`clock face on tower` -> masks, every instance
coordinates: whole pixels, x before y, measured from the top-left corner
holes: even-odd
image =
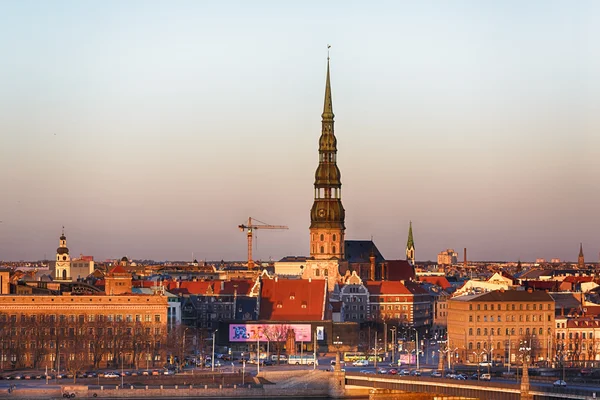
[[[323,217],[325,217],[326,213],[327,212],[323,209],[319,209],[318,212],[318,216],[322,218]]]

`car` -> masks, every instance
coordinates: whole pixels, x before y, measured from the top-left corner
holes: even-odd
[[[421,372],[418,370],[412,370],[410,373],[411,376],[421,376]]]
[[[361,373],[366,374],[370,372],[369,370],[363,369],[364,370],[360,370],[359,373]]]
[[[398,374],[401,375],[407,376],[410,375],[410,371],[406,369],[401,369],[403,370],[400,370]]]
[[[369,364],[368,360],[357,360],[352,363],[353,366],[368,366]]]
[[[104,374],[104,377],[107,378],[118,378],[119,376],[120,375],[114,372],[108,372]]]
[[[163,374],[166,375],[174,375],[174,371],[172,370],[167,369],[165,370],[164,370]]]
[[[146,370],[144,371],[142,371],[141,375],[145,376],[149,376],[151,374],[150,371]]]
[[[384,368],[378,368],[377,370],[377,374],[386,374],[389,372]]]
[[[479,363],[479,366],[488,367],[488,366],[491,367],[492,365],[492,363],[488,361],[484,361]]]
[[[490,381],[491,379],[491,374],[490,374],[485,373],[480,376],[480,380],[486,381]]]
[[[567,383],[563,380],[557,380],[553,382],[553,386],[558,387],[566,387],[567,385]]]
[[[456,374],[454,377],[454,379],[459,380],[465,380],[467,379],[466,376],[465,376],[461,374]]]
[[[152,376],[156,376],[160,375],[160,371],[156,370],[154,370],[151,372]]]
[[[397,375],[398,373],[397,369],[391,368],[393,369],[389,369],[388,372],[388,374],[393,375]]]
[[[442,374],[438,371],[432,371],[431,373],[431,377],[435,377],[438,378],[442,377]]]

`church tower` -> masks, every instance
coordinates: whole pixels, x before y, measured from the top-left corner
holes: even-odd
[[[57,249],[55,269],[55,280],[71,281],[71,262],[69,253],[69,249],[67,248],[66,237],[64,233],[64,226],[63,229],[62,234],[59,239],[59,246]]]
[[[407,242],[406,251],[406,258],[413,267],[415,264],[415,251],[413,235],[412,228],[412,221],[410,221],[409,226],[408,238]]]
[[[314,200],[311,212],[310,239],[310,254],[312,258],[322,260],[336,258],[342,260],[344,256],[345,212],[341,200],[341,174],[336,162],[337,154],[337,142],[334,132],[334,116],[332,108],[332,99],[331,95],[329,57],[328,56],[324,107],[322,115],[322,130],[319,142],[319,164],[315,173],[314,194]]]
[[[582,243],[580,243],[580,249],[578,257],[578,267],[580,268],[584,268],[585,266],[584,256],[582,248]]]

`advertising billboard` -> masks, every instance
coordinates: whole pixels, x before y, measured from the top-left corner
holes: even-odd
[[[290,329],[294,330],[296,342],[307,342],[311,341],[311,324],[231,324],[229,327],[229,342],[250,342],[259,340],[262,341],[285,341],[287,332]]]

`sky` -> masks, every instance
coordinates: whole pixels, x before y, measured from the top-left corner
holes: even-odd
[[[243,260],[246,256],[246,236],[236,227],[250,216],[270,224],[287,225],[290,230],[257,232],[255,259],[278,259],[287,255],[308,255],[310,218],[325,84],[327,44],[331,45],[331,79],[347,239],[373,239],[386,259],[404,258],[409,220],[413,223],[417,260],[433,260],[445,248],[468,249],[470,260],[532,260],[536,258],[576,260],[581,241],[588,261],[597,261],[600,250],[600,52],[600,2],[594,1],[256,1],[2,1],[0,6],[0,260],[36,260],[54,256],[63,225],[72,256],[92,255],[98,260],[121,257],[162,260]]]

